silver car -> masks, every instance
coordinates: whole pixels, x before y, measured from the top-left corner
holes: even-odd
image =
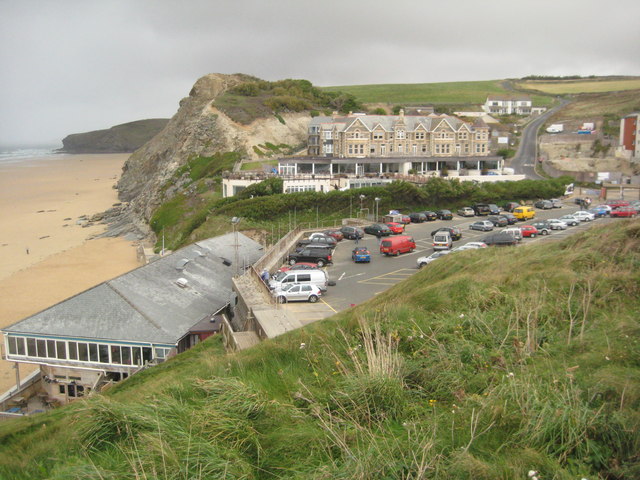
[[[551,230],[566,230],[568,227],[567,223],[559,219],[549,219],[547,221],[550,226]]]
[[[307,301],[311,303],[317,302],[322,294],[320,289],[316,286],[311,284],[290,284],[277,289],[272,292],[278,303],[285,303],[291,301]]]
[[[489,231],[493,231],[494,225],[491,221],[485,220],[483,221],[478,221],[471,224],[470,227],[471,230]]]

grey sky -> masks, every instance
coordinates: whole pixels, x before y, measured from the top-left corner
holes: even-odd
[[[304,77],[319,86],[388,83],[420,83],[508,78],[530,75],[640,75],[639,33],[640,3],[636,0],[597,1],[593,0],[386,0],[326,0],[320,3],[301,0],[188,0],[20,1],[0,0],[0,145],[57,145],[66,134],[100,129],[143,118],[171,117],[196,80],[207,73],[248,73],[267,80]]]

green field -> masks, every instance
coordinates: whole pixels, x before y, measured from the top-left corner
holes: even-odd
[[[627,78],[629,79],[595,80],[590,79],[584,80],[580,80],[532,81],[516,82],[517,87],[530,90],[535,90],[549,94],[556,95],[586,93],[594,93],[615,92],[619,91],[640,89],[640,78]]]

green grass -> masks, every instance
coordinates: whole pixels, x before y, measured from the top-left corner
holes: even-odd
[[[549,94],[556,95],[586,93],[597,93],[612,92],[628,90],[636,90],[640,89],[640,78],[634,77],[629,78],[617,79],[604,79],[560,80],[554,80],[522,81],[515,84],[520,88],[532,90],[537,90]]]
[[[0,422],[0,477],[8,479],[127,478],[365,479],[372,478],[526,478],[528,470],[537,470],[541,478],[637,478],[640,471],[640,355],[638,310],[640,289],[640,221],[617,221],[556,242],[506,249],[461,252],[444,258],[366,303],[238,354],[224,355],[219,336],[209,339],[184,354],[120,383],[109,391],[43,415]]]

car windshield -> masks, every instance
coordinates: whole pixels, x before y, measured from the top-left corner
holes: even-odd
[[[272,278],[277,281],[279,281],[287,275],[287,273],[285,272],[277,272]]]

